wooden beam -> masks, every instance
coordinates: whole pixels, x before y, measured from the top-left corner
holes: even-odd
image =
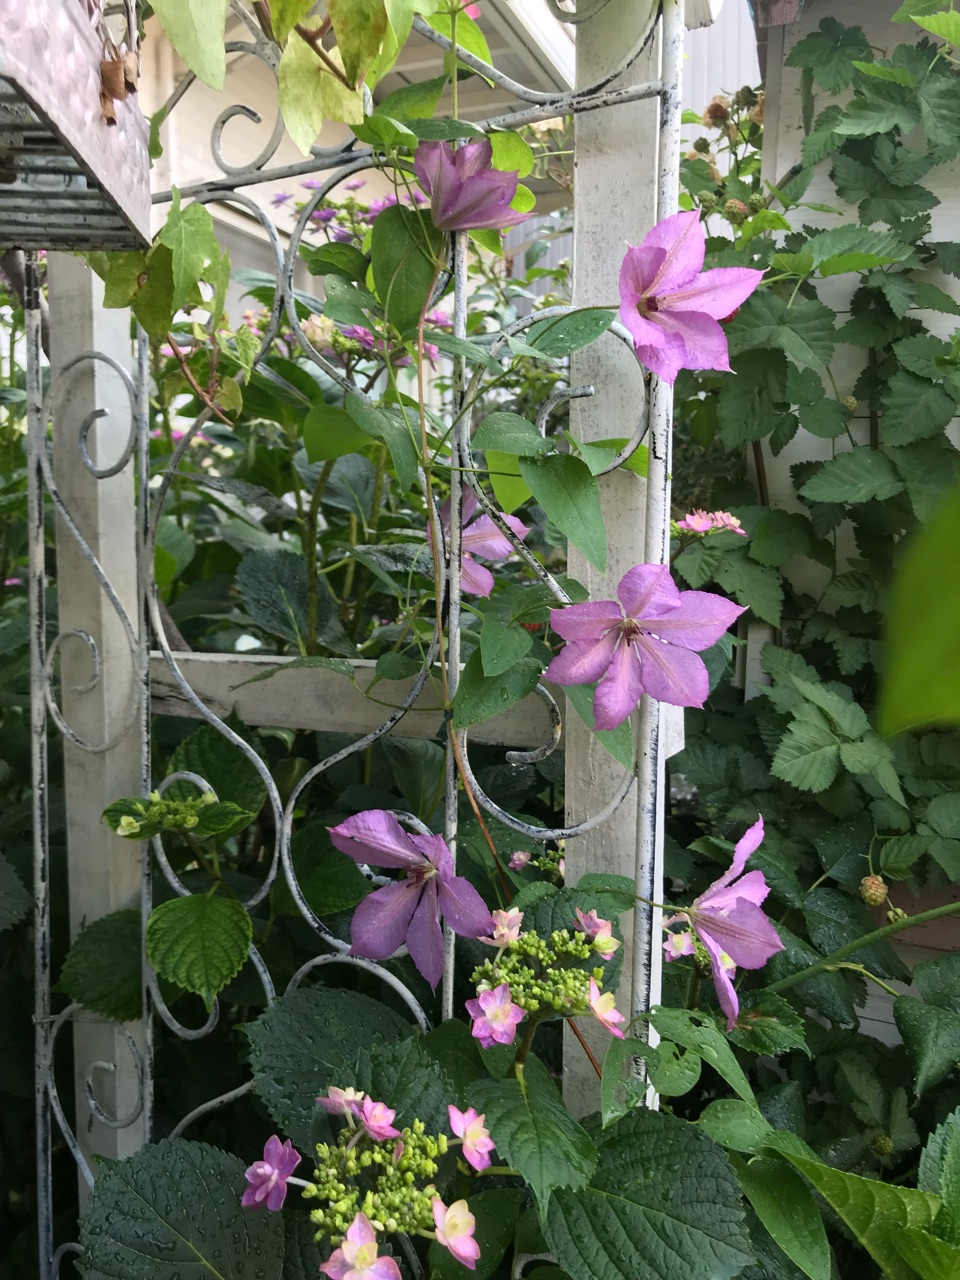
[[[356,660],[356,685],[337,672],[322,668],[289,667],[290,658],[229,654],[176,653],[174,657],[182,677],[205,705],[222,718],[234,713],[250,727],[279,727],[315,731],[350,731],[359,737],[375,729],[404,698],[414,680],[378,681],[371,697],[363,696],[374,680],[374,661]],[[527,749],[538,747],[550,740],[551,729],[547,703],[533,694],[506,711],[474,727],[470,735],[473,742]],[[180,688],[161,653],[151,654],[152,712],[193,719],[198,712]],[[436,687],[428,682],[413,707],[392,732],[405,737],[431,739],[440,731],[444,717]],[[279,672],[267,679],[246,683],[270,671]],[[551,686],[554,697],[559,699],[563,691]]]

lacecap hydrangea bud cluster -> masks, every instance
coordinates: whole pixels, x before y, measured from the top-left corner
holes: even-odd
[[[146,800],[135,800],[130,803],[131,813],[122,814],[116,822],[111,824],[118,835],[130,838],[145,838],[162,830],[191,830],[199,825],[201,810],[217,801],[213,792],[206,792],[184,799],[162,798],[159,792],[153,791]]]

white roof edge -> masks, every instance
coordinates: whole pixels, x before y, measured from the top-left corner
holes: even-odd
[[[529,57],[540,65],[545,75],[561,90],[571,89],[575,83],[575,45],[571,29],[554,18],[544,0],[489,0],[488,16],[510,29],[522,43]]]

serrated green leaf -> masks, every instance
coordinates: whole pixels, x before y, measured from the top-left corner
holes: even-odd
[[[356,906],[373,887],[353,861],[333,846],[325,825],[309,821],[295,832],[291,841],[291,859],[297,884],[310,909],[321,917],[349,910]],[[272,914],[299,917],[301,913],[285,877],[282,873],[277,878],[269,895]]]
[[[960,649],[960,594],[943,589],[943,565],[950,563],[960,540],[960,488],[952,490],[928,524],[915,535],[902,558],[892,586],[886,618],[885,671],[880,693],[879,724],[885,735],[926,723],[955,723],[960,721],[960,667],[955,658]]]
[[[956,45],[960,44],[960,13],[952,12],[939,12],[932,14],[911,13],[912,21],[923,29],[938,37]]]
[[[892,879],[908,879],[917,860],[927,852],[931,842],[929,837],[914,834],[897,836],[883,842],[880,852],[881,874]]]
[[[726,328],[731,356],[753,349],[774,348],[782,350],[801,366],[823,367],[830,362],[835,346],[834,312],[818,301],[805,300],[789,306],[784,298],[767,289],[752,294]]]
[[[918,1097],[945,1079],[955,1068],[960,1056],[960,1015],[906,996],[899,996],[894,1003],[894,1019],[915,1070],[915,1090]]]
[[[922,1228],[929,1226],[939,1206],[939,1200],[925,1192],[892,1185],[846,1173],[793,1153],[783,1152],[784,1157],[803,1173],[850,1229],[861,1245],[867,1250],[890,1280],[916,1280],[895,1248],[895,1241],[904,1227],[910,1226]]]
[[[960,792],[949,791],[934,796],[927,807],[926,820],[940,836],[947,838],[960,838]]]
[[[130,909],[111,913],[86,926],[74,941],[63,963],[58,988],[85,1008],[119,1022],[135,1020],[142,1015],[142,944],[140,911]]]
[[[191,772],[202,777],[222,802],[229,802],[250,813],[258,814],[267,796],[266,784],[252,760],[210,725],[202,725],[176,746],[169,764],[169,772]],[[172,784],[165,793],[165,798],[173,800],[193,799],[197,796],[197,787],[185,782]]]
[[[409,1035],[414,1029],[388,1007],[358,992],[331,988],[311,988],[287,992],[245,1029],[250,1041],[250,1060],[257,1094],[283,1132],[288,1133],[299,1150],[309,1150],[317,1140],[313,1133],[320,1113],[315,1098],[330,1086],[349,1087],[355,1083],[349,1078],[359,1051],[382,1042],[393,1043]]]
[[[474,1106],[486,1115],[486,1123],[501,1159],[520,1172],[536,1198],[542,1215],[546,1212],[552,1193],[563,1187],[576,1191],[585,1186],[597,1164],[597,1149],[589,1135],[566,1110],[548,1073],[534,1058],[525,1067],[524,1081],[506,1080],[480,1082],[473,1090]]]
[[[25,888],[16,872],[7,859],[0,854],[0,931],[10,928],[26,915],[32,904],[32,896]]]
[[[905,1227],[894,1239],[894,1243],[903,1258],[923,1280],[960,1280],[960,1248],[937,1238],[928,1232],[917,1228]]]
[[[816,473],[799,488],[800,495],[812,502],[852,504],[891,497],[904,487],[891,462],[884,454],[866,447],[859,447],[849,452],[842,453],[824,463]]]
[[[201,997],[209,1009],[217,995],[239,972],[247,958],[253,934],[252,921],[243,904],[235,900],[208,894],[192,894],[166,902],[154,909],[147,923],[146,948],[148,959],[160,976]]]
[[[224,27],[229,0],[154,0],[153,11],[177,52],[190,69],[203,81],[219,92],[223,88],[226,66],[226,57],[224,43]]]
[[[949,424],[956,412],[956,405],[953,399],[942,387],[904,370],[899,370],[893,376],[883,397],[883,412],[881,418],[881,436],[886,445],[901,446],[938,434]]]
[[[829,887],[820,887],[810,891],[805,897],[804,912],[810,939],[824,956],[870,933],[875,926],[861,901],[857,898]],[[910,973],[889,943],[881,941],[863,945],[851,956],[855,962],[863,964],[875,974],[892,980],[909,981]]]
[[[193,299],[200,280],[209,281],[219,264],[222,256],[209,210],[203,205],[195,202],[182,209],[179,192],[175,187],[172,192],[172,203],[164,225],[157,237],[157,242],[166,246],[171,251],[173,284],[172,310],[177,311]]]
[[[849,738],[858,738],[869,731],[870,727],[869,719],[858,703],[854,702],[849,692],[845,696],[835,688],[828,688],[823,684],[794,676],[791,681],[805,699],[821,709],[833,723],[837,729]]]
[[[797,42],[787,57],[786,66],[808,68],[818,85],[829,93],[836,94],[847,88],[853,79],[854,61],[872,61],[872,52],[862,29],[858,27],[846,27],[834,17],[825,17],[820,22],[818,30],[809,34]]]
[[[803,429],[820,438],[836,438],[844,433],[849,415],[843,406],[831,397],[825,396],[812,404],[799,406],[798,415],[800,425]]]
[[[130,1157],[102,1165],[81,1223],[79,1268],[86,1280],[124,1280],[135,1275],[141,1280],[170,1280],[174,1274],[212,1280],[241,1275],[254,1257],[263,1280],[281,1280],[284,1251],[284,1225],[280,1214],[251,1212],[241,1205],[239,1191],[244,1185],[244,1160],[205,1144],[175,1138],[144,1146]]]
[[[376,1099],[388,1099],[390,1107],[397,1111],[395,1124],[397,1128],[412,1127],[418,1119],[423,1122],[428,1133],[444,1132],[449,1125],[448,1106],[454,1088],[442,1066],[427,1050],[420,1037],[411,1037],[394,1043],[379,1043],[370,1048],[361,1048],[355,1060],[353,1087]]]
[[[601,571],[606,567],[607,542],[600,502],[599,484],[584,462],[570,455],[554,454],[541,458],[521,458],[519,462],[520,475],[549,518],[574,545]]]
[[[755,1053],[772,1056],[799,1050],[810,1056],[803,1020],[792,1006],[780,996],[762,992],[741,994],[738,1017],[727,1037],[739,1047]]]
[[[820,724],[795,720],[784,734],[776,751],[771,767],[772,775],[802,790],[817,793],[824,791],[833,781],[839,768],[839,739],[826,723]]]
[[[889,81],[910,88],[916,87],[916,81],[907,69],[882,62],[865,62],[854,60],[853,66],[863,74],[871,78]]]
[[[574,1280],[678,1280],[731,1280],[754,1255],[745,1230],[738,1187],[727,1156],[692,1125],[662,1113],[635,1110],[602,1134],[600,1163],[589,1187],[578,1192],[562,1189],[554,1194],[543,1230],[551,1252]]]
[[[725,1099],[713,1100],[701,1113],[697,1125],[717,1144],[741,1153],[754,1153],[767,1143],[772,1127],[757,1107],[740,1099]]]

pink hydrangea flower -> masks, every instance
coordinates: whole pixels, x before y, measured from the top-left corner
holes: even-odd
[[[532,856],[531,852],[526,850],[518,850],[512,854],[508,863],[509,868],[515,871],[519,871],[526,867],[530,861]]]
[[[704,533],[710,531],[714,526],[714,519],[713,515],[697,508],[677,521],[677,527],[686,531],[696,533]]]
[[[636,355],[642,364],[671,385],[682,368],[729,370],[727,338],[718,322],[732,314],[757,288],[764,272],[745,268],[717,268],[703,272],[705,236],[698,211],[681,212],[664,219],[649,232],[640,246],[629,246],[620,270],[620,318],[633,337]]]
[[[615,998],[612,992],[601,993],[600,989],[595,979],[591,975],[589,990],[589,1004],[591,1011],[598,1020],[610,1033],[619,1038],[625,1038],[617,1024],[626,1022],[627,1018],[615,1008]]]
[[[492,168],[492,147],[488,138],[469,142],[457,148],[447,141],[424,141],[418,145],[414,159],[414,168],[419,185],[431,198],[431,217],[436,227],[443,231],[501,229],[518,224],[530,215],[510,208],[518,187],[518,173],[502,171]]]
[[[492,914],[494,928],[491,936],[480,937],[479,941],[501,948],[518,939],[523,918],[523,912],[515,907],[508,910],[495,910]]]
[[[593,945],[595,951],[605,960],[609,960],[619,948],[621,944],[612,934],[612,921],[600,918],[595,910],[585,913],[578,907],[576,911],[577,927]]]
[[[327,1089],[327,1095],[317,1097],[316,1101],[321,1108],[329,1114],[345,1116],[351,1115],[356,1117],[360,1112],[360,1106],[366,1099],[365,1093],[356,1091],[351,1087],[344,1089],[332,1086]]]
[[[761,843],[764,835],[763,820],[761,816],[735,846],[733,861],[728,871],[695,900],[691,907],[667,920],[664,927],[680,922],[689,924],[709,955],[712,977],[721,1007],[727,1016],[729,1030],[735,1022],[740,1009],[732,979],[737,967],[759,969],[784,945],[760,907],[770,891],[762,871],[756,870],[743,874],[748,859]],[[693,953],[694,941],[689,932],[669,936],[664,946],[667,961]]]
[[[401,1273],[396,1261],[390,1257],[379,1257],[376,1236],[372,1225],[364,1213],[358,1211],[342,1242],[325,1263],[320,1264],[319,1269],[332,1280],[401,1280]]]
[[[472,519],[479,505],[473,492],[465,491],[462,500],[462,589],[465,593],[489,597],[493,589],[494,579],[489,570],[474,559],[478,555],[491,560],[505,559],[514,549],[509,540],[499,529],[488,514]],[[530,530],[518,517],[507,515],[503,518],[518,538],[523,539]],[[450,504],[448,499],[441,511],[441,524],[445,532],[449,534],[450,522]]]
[[[517,1025],[525,1016],[525,1010],[512,1002],[509,984],[503,983],[496,988],[478,992],[477,998],[467,1001],[465,1005],[467,1011],[473,1019],[472,1035],[479,1040],[483,1048],[488,1049],[495,1044],[512,1044],[515,1038]]]
[[[400,1137],[400,1131],[393,1127],[396,1112],[382,1102],[376,1102],[365,1096],[358,1114],[361,1122],[368,1135],[375,1140],[380,1141]]]
[[[466,4],[463,11],[469,18],[478,19],[480,15],[480,8],[479,4]]]
[[[592,601],[551,610],[551,625],[568,643],[545,671],[545,678],[566,686],[600,681],[594,699],[595,727],[604,730],[615,729],[633,712],[643,693],[672,705],[703,707],[709,692],[708,672],[697,652],[710,648],[745,609],[713,593],[678,590],[666,566],[640,565],[625,573],[617,588],[618,601]]]
[[[466,1200],[460,1200],[447,1207],[438,1196],[431,1201],[438,1242],[446,1247],[457,1260],[470,1270],[474,1270],[480,1254],[479,1246],[474,1238],[475,1218],[469,1210]]]
[[[391,956],[406,941],[412,961],[434,989],[442,976],[444,956],[440,912],[451,929],[462,936],[476,938],[491,931],[491,914],[476,889],[466,879],[455,875],[451,853],[441,836],[406,833],[394,815],[387,810],[368,810],[329,830],[334,846],[357,862],[404,871],[404,877],[366,896],[355,909],[351,926],[352,954],[380,960]]]
[[[712,513],[715,528],[732,532],[741,536],[747,537],[746,531],[741,527],[741,523],[739,519],[727,512],[718,512]]]
[[[301,1161],[301,1156],[293,1148],[289,1139],[282,1143],[277,1136],[273,1134],[265,1144],[263,1159],[255,1162],[244,1173],[249,1185],[243,1193],[241,1204],[245,1207],[259,1207],[265,1203],[268,1210],[278,1212],[283,1206],[287,1189],[287,1181]]]
[[[462,1140],[464,1157],[475,1170],[480,1171],[490,1166],[491,1162],[489,1153],[496,1147],[484,1125],[485,1116],[477,1113],[473,1107],[461,1112],[454,1104],[449,1104],[448,1109],[450,1126],[453,1133]]]

